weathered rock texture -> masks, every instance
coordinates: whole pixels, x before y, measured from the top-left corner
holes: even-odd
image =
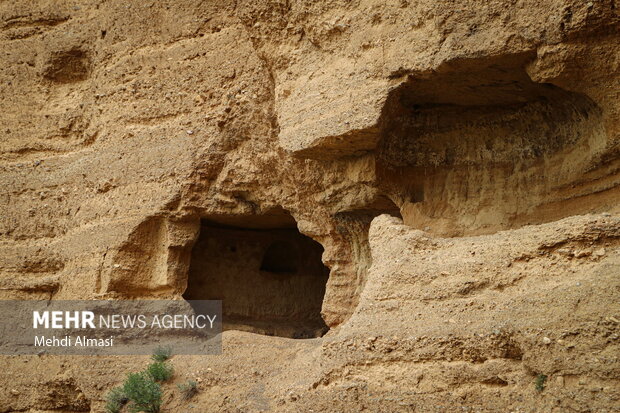
[[[324,335],[326,326],[321,317],[321,310],[329,269],[322,264],[321,257],[323,250],[317,242],[301,234],[294,228],[267,229],[263,228],[229,228],[207,222],[201,226],[201,235],[193,250],[186,291],[183,297],[189,300],[222,300],[223,309],[224,329],[239,329],[298,338],[307,338]]]
[[[181,298],[186,291],[195,244],[206,220],[238,229],[291,227],[291,216],[300,232],[323,245],[322,262],[330,269],[320,314],[331,331],[323,337],[305,342],[226,330],[224,355],[218,358],[177,357],[177,370],[201,379],[202,391],[194,403],[222,411],[452,411],[618,411],[620,404],[620,252],[620,95],[619,18],[617,0],[367,1],[56,1],[0,1],[0,297],[30,299]],[[3,357],[0,378],[0,411],[101,411],[103,393],[144,360]],[[545,391],[534,390],[533,379],[540,373],[549,377]],[[167,400],[178,410],[186,407],[171,394]]]

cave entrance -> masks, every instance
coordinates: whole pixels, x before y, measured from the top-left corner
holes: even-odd
[[[591,211],[589,202],[582,201],[571,205],[564,203],[576,193],[586,195],[586,191],[573,183],[583,182],[607,144],[601,109],[587,96],[549,84],[533,82],[527,71],[528,66],[536,57],[534,52],[496,57],[483,57],[447,62],[432,73],[412,74],[398,87],[392,90],[384,106],[380,123],[380,136],[375,153],[378,190],[397,201],[405,224],[441,236],[461,236],[485,234],[529,224],[545,222]]]
[[[222,300],[224,330],[232,329],[293,338],[308,338],[322,336],[328,329],[321,316],[321,311],[329,270],[321,261],[323,249],[321,245],[298,231],[295,220],[287,213],[283,211],[276,214],[249,216],[225,216],[209,217],[202,220],[200,234],[192,252],[187,287],[183,297],[188,300]]]

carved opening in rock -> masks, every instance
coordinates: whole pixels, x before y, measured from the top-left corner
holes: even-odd
[[[261,271],[264,271],[279,274],[295,274],[298,270],[298,266],[299,254],[294,244],[284,241],[276,241],[268,247],[264,254],[260,268]]]
[[[54,54],[48,61],[44,70],[44,77],[49,80],[59,83],[70,83],[82,81],[87,79],[90,71],[90,60],[88,55],[85,51],[78,49],[70,49],[72,50],[61,51]]]
[[[583,213],[589,206],[587,201],[571,205],[564,200],[594,193],[586,175],[599,153],[603,151],[606,141],[600,109],[587,96],[561,89],[553,85],[534,83],[524,69],[534,57],[528,53],[497,58],[483,58],[453,62],[430,74],[411,75],[408,81],[391,92],[382,113],[381,136],[376,152],[378,184],[381,190],[397,201],[406,224],[441,235],[450,236],[487,233],[531,223],[538,223],[560,218],[568,214]]]
[[[211,216],[202,220],[200,234],[192,252],[187,288],[183,298],[190,300],[222,300],[224,329],[232,329],[295,338],[306,338],[322,336],[328,329],[321,315],[321,311],[329,270],[321,261],[323,250],[321,245],[298,231],[294,219],[288,214],[279,215],[233,216]]]

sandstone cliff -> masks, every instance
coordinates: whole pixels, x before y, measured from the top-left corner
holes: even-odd
[[[202,391],[193,403],[199,410],[244,411],[620,411],[620,71],[618,2],[614,0],[368,1],[79,1],[0,1],[0,288],[2,299],[189,298],[220,287],[232,319],[219,357],[177,356],[177,369],[201,380]],[[34,357],[1,357],[0,411],[101,411],[103,394],[143,359]],[[317,260],[298,264],[320,278],[284,291],[280,279],[264,273],[297,272],[295,264],[264,263],[263,250],[275,241],[291,244],[296,254]],[[243,289],[216,279],[205,287],[205,255],[238,280],[251,273],[260,279],[262,304],[249,303]],[[539,373],[549,377],[545,391],[537,392],[532,383]],[[189,408],[169,394],[170,412]],[[229,265],[241,255],[248,268]]]

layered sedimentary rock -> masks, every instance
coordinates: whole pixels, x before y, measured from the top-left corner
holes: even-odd
[[[215,362],[193,358],[179,360],[205,381],[198,403],[214,404],[224,411],[360,411],[431,411],[461,406],[490,411],[612,410],[620,402],[618,349],[620,128],[619,124],[618,2],[557,0],[546,2],[497,0],[486,2],[379,1],[161,2],[81,1],[0,2],[0,297],[9,299],[182,298],[192,295],[190,274],[202,261],[199,245],[224,227],[232,231],[297,230],[322,246],[322,264],[330,270],[319,291],[321,319],[330,330],[324,337],[305,342],[226,330],[224,355]],[[131,366],[102,358],[94,368],[98,381],[79,360],[44,358],[26,360],[3,358],[0,411],[45,410],[98,411],[104,393]],[[263,242],[248,261],[248,273],[278,278],[278,265],[260,268],[273,240]],[[266,318],[294,318],[284,298]],[[536,393],[531,382],[539,373],[550,377],[546,392]],[[257,365],[253,377],[236,377],[240,365]],[[238,311],[258,320],[266,314],[249,305]],[[273,347],[282,349],[282,360],[294,359],[289,368],[273,358]],[[318,328],[301,335],[319,336],[325,330]],[[273,300],[282,294],[273,282]]]

